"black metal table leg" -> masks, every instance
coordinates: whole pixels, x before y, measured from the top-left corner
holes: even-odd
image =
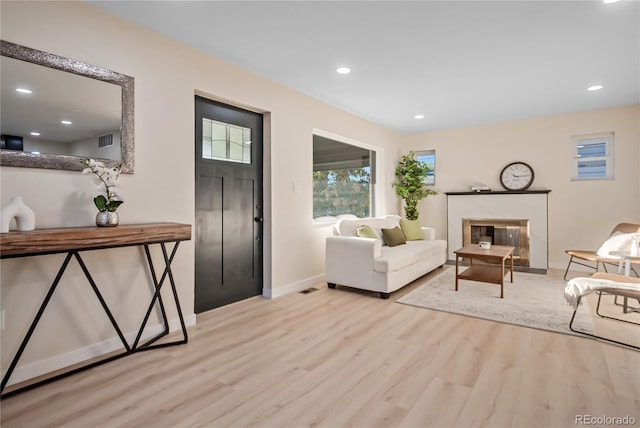
[[[137,334],[134,344],[130,346],[79,253],[81,251],[75,250],[68,251],[66,256],[37,313],[2,379],[0,389],[1,397],[5,398],[36,387],[71,375],[123,357],[139,351],[187,343],[188,337],[186,328],[171,268],[171,264],[176,253],[180,241],[175,241],[171,254],[167,253],[165,242],[160,242],[165,267],[161,276],[158,280],[149,249],[148,244],[144,244],[148,264],[154,285],[154,293],[148,308],[143,322]],[[6,393],[2,393],[15,369],[62,277],[72,257],[76,258],[85,276],[124,346],[124,351],[119,353],[44,379],[10,391]],[[183,335],[182,340],[152,345],[155,341],[169,333],[169,324],[161,294],[162,285],[168,277],[180,322]],[[138,344],[157,300],[159,305],[164,325],[164,331],[160,334],[144,343]]]
[[[77,251],[72,251],[72,252],[79,264],[86,277],[97,297],[109,319],[112,325],[116,331],[127,352],[131,350],[131,349],[116,321],[112,314],[99,290],[82,259]]]
[[[154,266],[147,243],[144,247],[155,288],[155,292],[137,336],[133,346],[134,350],[139,351],[147,350],[155,348],[187,343],[188,337],[172,273],[171,269],[171,265],[179,244],[180,243],[176,241],[169,257],[167,254],[165,243],[160,243],[162,249],[165,267],[159,281],[157,279]],[[168,275],[182,330],[183,336],[182,340],[153,345],[152,344],[162,337],[168,334],[169,328],[168,321],[162,300],[161,293],[161,288]],[[143,344],[138,346],[143,331],[157,299],[160,306],[165,328],[164,332],[152,338]]]
[[[7,383],[14,370],[26,347],[37,325],[57,286],[71,259],[74,253],[68,252],[49,290],[27,332],[20,346],[8,368],[2,380],[0,387],[0,391],[4,390]]]

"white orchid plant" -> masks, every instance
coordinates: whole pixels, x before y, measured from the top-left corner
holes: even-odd
[[[92,174],[92,177],[99,188],[104,189],[105,194],[101,194],[94,198],[94,203],[100,212],[115,212],[119,206],[124,202],[119,199],[117,192],[117,182],[121,170],[122,164],[115,167],[108,167],[102,162],[97,161],[93,159],[86,159],[81,162],[84,167],[82,174]]]

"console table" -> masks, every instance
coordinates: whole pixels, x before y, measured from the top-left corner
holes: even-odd
[[[51,254],[66,253],[66,256],[30,326],[2,379],[0,391],[3,398],[111,361],[138,352],[166,346],[185,344],[188,340],[187,332],[171,268],[171,263],[176,253],[179,243],[191,239],[191,225],[176,223],[151,223],[143,224],[122,225],[115,227],[84,227],[45,229],[23,232],[0,233],[0,259],[11,258],[28,257]],[[72,258],[76,259],[114,329],[123,344],[123,350],[104,358],[21,387],[11,388],[5,393],[5,388],[66,269]],[[80,252],[92,251],[131,246],[139,246],[144,248],[155,291],[146,309],[146,314],[133,343],[129,344],[81,257]],[[158,339],[169,334],[169,326],[160,290],[168,276],[182,331],[182,339],[170,342],[155,343]],[[164,326],[163,332],[141,344],[141,337],[156,303],[159,308]],[[155,243],[161,247],[164,263],[164,268],[159,280],[151,257],[149,247]],[[167,252],[167,243],[174,243],[171,251]]]

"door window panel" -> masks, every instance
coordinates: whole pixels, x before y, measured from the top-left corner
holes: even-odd
[[[203,158],[251,164],[251,129],[206,118],[203,118],[202,126],[203,130],[203,147],[202,154]]]

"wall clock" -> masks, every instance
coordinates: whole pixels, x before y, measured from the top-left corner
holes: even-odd
[[[525,190],[530,187],[534,179],[534,171],[532,167],[526,163],[518,161],[519,162],[513,162],[505,166],[500,173],[500,181],[502,186],[509,191],[520,191]]]

